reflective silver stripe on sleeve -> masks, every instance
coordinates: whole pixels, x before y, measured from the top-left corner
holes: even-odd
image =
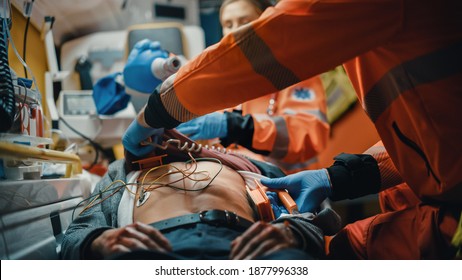
[[[288,151],[288,147],[290,143],[288,131],[286,123],[283,117],[276,116],[271,118],[275,124],[277,133],[273,148],[269,156],[272,158],[277,159],[282,159],[287,155]]]
[[[403,93],[420,85],[434,82],[462,72],[462,41],[450,46],[411,60],[395,67],[383,76],[371,89],[365,97],[365,105],[367,113],[374,123],[390,105]]]
[[[239,30],[233,33],[237,44],[252,66],[255,72],[263,76],[273,84],[276,89],[281,90],[289,86],[300,82],[299,78],[289,69],[280,63],[274,56],[270,48],[266,44],[254,31],[251,25],[240,28]]]
[[[173,86],[170,89],[164,93],[161,94],[161,100],[164,106],[164,107],[170,115],[171,116],[177,120],[181,122],[185,122],[190,120],[199,116],[199,115],[194,114],[187,110],[179,101]]]

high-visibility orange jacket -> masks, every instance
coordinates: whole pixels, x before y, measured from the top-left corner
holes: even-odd
[[[232,112],[227,112],[228,132],[227,138],[221,138],[221,143],[229,149],[259,160],[272,162],[281,168],[287,173],[291,173],[305,169],[317,167],[317,154],[325,148],[329,133],[329,126],[326,116],[326,107],[325,94],[322,82],[318,76],[302,82],[278,92],[260,97],[254,100],[248,101],[234,108]]]
[[[462,202],[462,124],[461,120],[462,94],[462,1],[456,0],[423,1],[419,0],[382,0],[378,1],[342,0],[292,1],[286,0],[265,11],[259,19],[225,37],[182,68],[164,84],[159,95],[152,95],[145,111],[145,122],[154,127],[171,127],[195,117],[224,108],[228,108],[281,89],[333,68],[337,65],[343,63],[362,105],[374,123],[386,149],[396,168],[410,188],[423,200]],[[333,182],[333,189],[342,188]]]

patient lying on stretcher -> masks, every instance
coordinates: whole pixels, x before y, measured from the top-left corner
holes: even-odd
[[[242,156],[220,152],[203,148],[187,152],[178,145],[168,145],[165,150],[157,147],[152,156],[162,156],[162,162],[138,160],[127,154],[125,161],[117,161],[111,164],[108,172],[97,187],[81,213],[68,228],[62,243],[62,257],[86,259],[105,258],[139,259],[143,258],[156,259],[301,259],[323,258],[324,253],[323,235],[332,234],[339,229],[340,223],[336,214],[331,211],[325,211],[318,215],[310,213],[282,216],[270,223],[259,221],[259,215],[248,198],[245,185],[251,182],[248,177],[269,176],[283,176],[282,172],[274,166],[259,162],[252,162]],[[192,141],[174,130],[164,132],[164,139],[179,139],[181,143],[192,143]]]

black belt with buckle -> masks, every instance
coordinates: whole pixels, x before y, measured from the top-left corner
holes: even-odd
[[[209,224],[217,226],[222,226],[237,229],[244,230],[250,227],[254,223],[241,217],[232,212],[225,210],[206,210],[199,213],[190,214],[168,219],[153,223],[149,224],[152,226],[161,231],[165,230],[169,230],[180,226],[189,225],[200,223]]]

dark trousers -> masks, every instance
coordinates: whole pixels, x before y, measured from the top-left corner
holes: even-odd
[[[173,249],[171,253],[164,253],[153,251],[149,251],[145,250],[132,252],[119,255],[114,259],[152,259],[175,260],[225,260],[229,259],[230,249],[230,242],[243,233],[241,231],[221,226],[217,226],[201,223],[196,224],[181,226],[171,230],[164,231],[163,233],[170,242]],[[268,255],[262,256],[258,259],[271,260],[292,260],[313,259],[309,254],[301,250],[295,249],[285,249]]]

